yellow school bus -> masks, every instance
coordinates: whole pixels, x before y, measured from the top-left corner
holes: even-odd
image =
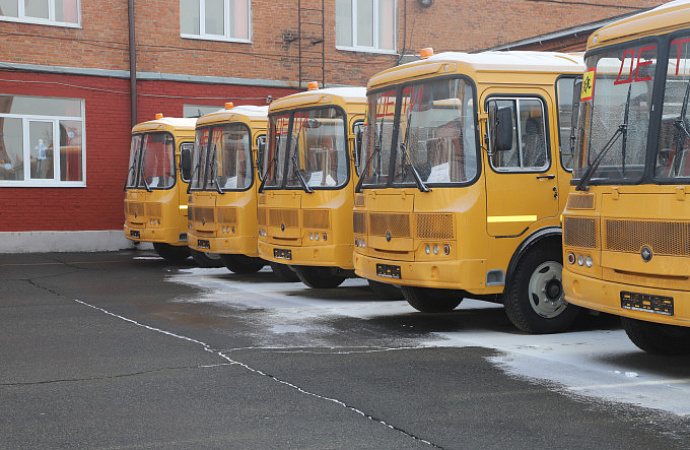
[[[562,260],[560,219],[571,175],[570,118],[575,80],[583,71],[581,55],[528,52],[445,53],[427,56],[423,60],[384,71],[369,79],[367,125],[362,146],[360,185],[356,189],[354,218],[355,248],[354,263],[357,276],[400,285],[409,304],[423,313],[452,311],[464,298],[503,301],[509,318],[520,329],[534,333],[557,332],[569,327],[579,312],[563,300],[561,281]]]
[[[570,303],[621,316],[624,329],[634,344],[652,353],[681,354],[690,353],[690,157],[690,120],[688,111],[690,96],[690,2],[673,2],[602,28],[589,38],[581,94],[575,164],[569,197],[563,217],[564,284],[566,299]]]
[[[124,208],[125,215],[124,232],[125,237],[136,242],[151,242],[159,255],[169,261],[177,262],[188,258],[190,254],[187,245],[187,189],[189,180],[178,170],[180,158],[183,153],[189,154],[194,144],[194,132],[196,119],[176,118],[164,118],[161,114],[157,114],[156,119],[138,124],[133,128],[128,172],[126,176]]]
[[[227,103],[225,109],[200,117],[197,121],[194,151],[191,160],[191,183],[190,187],[188,244],[196,259],[202,255],[212,261],[217,258],[230,270],[236,273],[253,273],[265,266],[266,262],[258,257],[257,244],[257,194],[258,182],[254,163],[258,149],[265,142],[268,107],[244,105],[235,107],[232,103]]]
[[[259,226],[259,255],[270,262],[286,264],[293,268],[304,283],[312,288],[330,288],[339,286],[346,278],[354,275],[352,262],[353,248],[352,214],[354,189],[357,179],[354,163],[357,136],[363,126],[365,107],[365,88],[335,88],[319,89],[314,83],[310,83],[310,90],[281,98],[270,105],[268,147],[263,159],[264,180],[259,190],[258,222]]]

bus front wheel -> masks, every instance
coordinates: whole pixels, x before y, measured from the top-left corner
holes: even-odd
[[[266,265],[266,261],[262,259],[239,254],[221,254],[220,259],[227,269],[238,274],[248,274],[257,272]]]
[[[270,266],[273,272],[278,279],[283,282],[296,282],[300,280],[295,271],[287,265],[273,262],[270,262]]]
[[[404,298],[402,291],[399,286],[394,285],[386,283],[379,282],[374,280],[367,280],[370,287],[373,292],[380,298],[386,300],[400,300]]]
[[[404,296],[408,303],[415,309],[421,312],[430,313],[438,313],[449,312],[455,309],[461,302],[463,298],[460,292],[455,290],[438,289],[406,286],[402,286],[401,289]]]
[[[294,266],[295,271],[302,282],[306,285],[312,288],[321,289],[334,288],[342,284],[347,277],[336,273],[331,268],[325,267],[303,266]]]
[[[629,339],[639,348],[649,353],[663,355],[685,355],[690,354],[690,328],[643,321],[622,317],[621,319],[622,325]]]
[[[576,319],[580,312],[580,308],[569,304],[565,300],[562,282],[562,254],[559,246],[542,246],[534,249],[523,256],[511,277],[504,294],[504,306],[509,319],[520,330],[531,333],[555,333],[564,331],[570,327]]]
[[[190,250],[192,257],[198,266],[202,268],[214,268],[223,267],[223,263],[220,258],[218,254],[211,253],[207,253],[195,250]]]
[[[170,262],[179,263],[187,259],[190,255],[190,251],[189,247],[185,246],[175,246],[165,243],[153,243],[154,249],[159,256]]]

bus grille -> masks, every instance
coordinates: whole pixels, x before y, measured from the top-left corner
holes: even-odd
[[[613,251],[637,253],[645,246],[649,246],[655,254],[681,256],[690,256],[690,224],[682,222],[662,222],[609,219],[605,222],[606,234],[605,249]]]
[[[219,223],[226,224],[235,224],[237,221],[237,209],[233,207],[229,207],[225,208],[219,208],[218,213],[218,219]]]
[[[366,234],[366,217],[365,213],[361,212],[353,212],[353,230],[355,234]]]
[[[266,226],[266,209],[264,208],[258,208],[257,213],[257,222],[259,226]]]
[[[563,224],[563,237],[565,245],[570,246],[586,248],[598,248],[597,233],[597,219],[593,218],[571,217],[565,216]]]
[[[411,237],[410,228],[410,219],[408,214],[397,214],[371,213],[369,217],[369,221],[371,229],[369,233],[373,236],[386,236],[387,233],[390,233],[391,237],[398,238],[407,238]]]
[[[146,213],[148,217],[161,217],[162,211],[162,205],[159,203],[146,203],[145,208]]]
[[[189,216],[192,221],[207,223],[212,223],[214,219],[214,212],[213,208],[199,207],[188,208],[191,212],[188,211]]]
[[[329,214],[329,210],[305,210],[302,212],[303,216],[303,224],[304,228],[311,228],[328,230],[330,225]]]
[[[144,205],[141,203],[133,202],[129,202],[127,203],[128,207],[127,213],[131,215],[132,215],[136,214],[138,218],[143,216],[144,210]]]
[[[447,213],[437,213],[433,214],[417,214],[417,234],[419,238],[432,239],[453,239],[454,237],[453,214]]]
[[[298,210],[288,209],[268,209],[268,226],[274,226],[279,227],[284,224],[287,227],[298,227],[299,223],[298,214]]]
[[[593,209],[595,196],[591,194],[569,194],[567,202],[567,207],[570,209]]]

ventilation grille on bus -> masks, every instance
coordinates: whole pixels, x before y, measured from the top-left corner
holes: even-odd
[[[369,217],[370,233],[373,236],[385,236],[389,232],[392,238],[407,238],[411,237],[410,226],[410,220],[409,215],[404,214],[371,213]]]
[[[213,223],[214,217],[214,212],[213,208],[201,207],[193,207],[188,209],[188,213],[190,220],[198,222],[209,223]]]
[[[257,222],[259,226],[265,227],[266,225],[266,209],[264,208],[258,208],[257,213]]]
[[[447,213],[436,213],[432,214],[417,214],[417,234],[419,238],[430,239],[453,239],[454,237],[453,214]]]
[[[231,207],[227,207],[223,208],[219,208],[218,213],[218,219],[219,223],[226,224],[235,224],[237,221],[237,208]]]
[[[571,217],[564,217],[563,228],[563,239],[565,245],[586,248],[597,248],[598,244],[597,237],[597,219],[593,218]]]
[[[319,229],[328,230],[330,226],[329,215],[329,210],[303,210],[303,224],[304,228],[312,228]]]
[[[268,209],[268,226],[274,226],[279,227],[284,224],[287,227],[296,227],[299,225],[298,210],[290,209]]]
[[[650,247],[655,254],[682,256],[690,256],[690,224],[681,222],[667,222],[639,221],[615,219],[609,219],[605,221],[606,236],[605,249],[613,251],[637,253],[645,246]]]
[[[364,207],[365,205],[365,195],[363,194],[355,194],[354,205],[356,207]]]
[[[145,209],[147,216],[152,217],[160,217],[162,213],[162,205],[159,203],[146,203],[145,205]]]
[[[353,212],[353,230],[355,234],[366,234],[366,214],[362,212]]]
[[[127,213],[134,216],[135,212],[138,218],[143,216],[144,210],[144,205],[141,203],[133,202],[129,202],[127,203],[128,207]]]
[[[594,209],[594,204],[595,196],[591,194],[569,194],[567,202],[567,207],[570,209]]]

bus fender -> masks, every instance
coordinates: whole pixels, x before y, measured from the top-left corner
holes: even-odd
[[[561,246],[562,238],[562,228],[559,226],[550,226],[538,230],[531,234],[524,240],[522,242],[514,253],[508,266],[506,277],[506,287],[510,284],[512,276],[519,262],[526,253],[546,240],[556,238]]]

